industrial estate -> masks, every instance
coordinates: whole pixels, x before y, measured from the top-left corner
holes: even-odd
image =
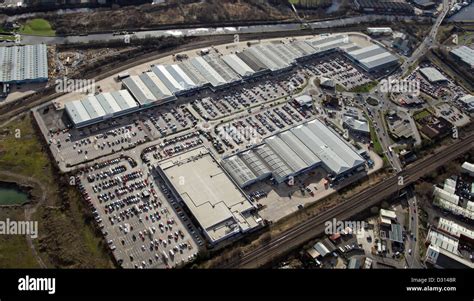
[[[1,9],[9,14],[29,8],[36,17],[5,18],[0,49],[0,220],[20,218],[40,222],[38,239],[0,237],[0,245],[10,245],[0,259],[1,267],[163,269],[168,268],[292,268],[297,269],[474,268],[474,162],[472,124],[474,109],[474,20],[456,21],[473,4],[454,1],[354,1],[335,9],[334,18],[324,20],[317,15],[329,8],[307,1],[262,1],[272,12],[295,20],[240,21],[202,24],[141,29],[137,26],[70,33],[63,27],[68,14],[96,18],[110,3],[70,3],[62,22],[48,23],[49,12],[61,9],[61,4],[24,1],[13,5],[4,0]],[[118,13],[137,12],[134,6],[165,11],[176,1],[157,1],[133,6],[123,2],[111,16],[111,23]]]

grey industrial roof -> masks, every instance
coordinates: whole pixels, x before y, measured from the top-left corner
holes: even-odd
[[[349,260],[349,262],[347,268],[350,269],[359,269],[361,265],[360,260],[360,259],[353,257]]]
[[[181,69],[179,65],[173,64],[175,65],[169,65],[165,66],[166,69],[173,78],[182,86],[183,90],[186,90],[191,89],[196,87],[196,85],[190,77]]]
[[[96,97],[90,96],[86,100],[82,102],[83,105],[91,119],[94,119],[106,115],[105,111],[101,106],[97,100]]]
[[[315,166],[322,162],[331,171],[337,175],[344,172],[357,167],[363,165],[365,161],[360,155],[333,132],[318,120],[314,120],[304,124],[294,127],[279,134],[270,137],[264,140],[264,144],[256,147],[243,153],[224,159],[223,162],[229,161],[234,157],[240,156],[242,162],[246,167],[242,168],[239,160],[239,164],[232,164],[233,168],[242,169],[235,178],[237,182],[241,182],[241,174],[245,174],[247,168],[253,172],[257,179],[261,179],[271,171],[277,182],[281,182],[289,176],[297,174],[302,171]]]
[[[312,54],[309,52],[307,52],[300,48],[295,45],[293,44],[295,43],[288,43],[286,44],[281,44],[286,50],[286,51],[290,52],[295,59],[298,58],[300,58]],[[306,46],[310,46],[308,45],[306,44]]]
[[[286,131],[278,135],[297,155],[299,157],[304,161],[307,167],[313,166],[318,164],[322,161],[305,145],[290,131]]]
[[[227,83],[225,79],[211,66],[201,57],[195,57],[190,60],[191,63],[197,70],[212,86],[217,87],[223,85]]]
[[[374,44],[369,46],[365,47],[352,51],[346,52],[349,56],[363,66],[366,70],[370,70],[390,63],[394,63],[398,61],[398,58],[392,54],[384,48]]]
[[[352,116],[344,115],[343,118],[343,122],[349,127],[354,130],[361,131],[361,132],[370,133],[370,129],[368,124],[367,121],[360,120]]]
[[[222,57],[223,61],[228,65],[237,73],[241,76],[244,77],[253,75],[256,72],[242,60],[235,54],[230,54]]]
[[[431,67],[427,67],[425,68],[421,68],[420,71],[430,82],[437,82],[446,81],[447,79],[444,75],[435,68]]]
[[[155,101],[155,97],[154,96],[148,89],[138,76],[132,76],[122,80],[122,82],[131,93],[137,100],[140,104],[146,104],[151,103]]]
[[[236,53],[237,56],[256,72],[260,72],[263,71],[268,70],[268,67],[264,64],[254,55],[249,51],[243,51],[245,52],[240,52]]]
[[[294,61],[298,58],[299,58],[305,55],[303,51],[299,48],[292,47],[291,44],[292,43],[283,44],[279,43],[281,44],[276,44],[277,49],[284,53]]]
[[[141,80],[146,86],[151,93],[155,96],[156,100],[161,100],[166,99],[173,96],[173,92],[169,89],[167,87],[157,76],[155,73],[151,72],[140,74],[139,77]]]
[[[152,71],[160,80],[167,88],[171,93],[175,93],[184,89],[184,88],[180,83],[178,78],[178,80],[167,70],[166,66],[162,65],[158,65],[153,67],[152,66]]]
[[[323,257],[324,257],[330,253],[329,249],[321,242],[320,241],[313,245],[313,248]]]
[[[346,53],[347,52],[351,52],[356,50],[361,49],[361,47],[357,45],[353,44],[345,48]]]
[[[256,148],[255,147],[255,151],[259,156],[270,168],[275,179],[280,182],[288,177],[294,173],[292,169],[267,145],[265,144]]]
[[[394,56],[388,53],[388,52],[383,54],[382,54],[369,58],[368,58],[361,61],[359,62],[368,70],[374,69],[385,65],[394,63],[398,62],[398,59]]]
[[[0,82],[9,82],[22,81],[37,80],[39,79],[44,80],[48,78],[48,73],[47,50],[46,45],[42,44],[38,44],[36,45],[14,46],[4,47],[0,47]]]
[[[436,246],[457,255],[461,254],[458,252],[459,240],[452,236],[441,232],[435,229],[431,228],[427,236],[427,241],[429,241],[432,246]]]
[[[298,50],[305,56],[311,55],[315,53],[315,48],[314,48],[304,41],[297,40],[293,42],[287,45],[287,46],[292,47]]]
[[[257,177],[242,160],[242,159],[237,156],[233,156],[222,162],[223,166],[237,183],[240,187],[244,187],[251,183],[257,179]]]
[[[200,74],[198,70],[192,65],[190,61],[186,61],[179,64],[180,68],[197,86],[202,86],[207,84],[210,82],[201,74]]]
[[[289,65],[295,62],[295,59],[299,56],[294,52],[292,52],[286,48],[284,44],[278,43],[274,43],[276,44],[270,44],[266,47],[275,54],[288,65]]]
[[[218,55],[214,54],[210,54],[203,57],[214,70],[228,83],[234,82],[240,80],[240,76],[221,59]]]
[[[131,76],[122,80],[123,83],[140,104],[144,105],[158,101],[164,101],[169,100],[174,98],[174,95],[172,93],[158,77],[154,72],[148,72],[142,74],[138,76]]]
[[[315,49],[315,53],[318,53],[323,52],[329,50],[335,49],[342,46],[346,45],[351,44],[348,35],[337,34],[336,35],[322,36],[319,37],[314,39],[306,40],[305,42]]]
[[[253,56],[252,58],[256,58],[254,59],[261,63],[260,64],[264,65],[266,69],[269,69],[273,71],[278,69],[278,67],[276,63],[270,59],[255,46],[245,50],[244,51],[245,54]]]
[[[471,66],[471,68],[474,68],[474,49],[471,48],[466,46],[462,46],[455,49],[451,50],[451,53],[457,56],[463,61],[467,64]]]
[[[260,51],[262,53],[275,63],[278,69],[282,69],[287,67],[291,65],[291,62],[288,62],[278,53],[273,44],[268,44],[264,45],[260,45],[256,46]]]
[[[253,172],[258,178],[262,178],[267,176],[271,174],[271,172],[267,165],[255,154],[253,150],[249,150],[240,154],[240,156],[242,160]]]
[[[106,115],[113,114],[122,110],[120,106],[115,101],[111,101],[102,94],[100,94],[95,97],[104,110],[106,114]],[[110,94],[108,95],[113,98]]]
[[[276,58],[276,55],[270,50],[269,49],[267,45],[256,45],[250,48],[256,56],[263,63],[272,70],[276,70],[281,69],[284,64],[284,63],[280,58]]]
[[[364,163],[364,159],[345,142],[320,121],[318,120],[314,120],[307,123],[307,127],[311,129],[315,134],[322,138],[323,142],[324,140],[328,146],[332,148],[335,153],[347,163],[348,163],[351,168],[359,165]]]
[[[107,116],[118,115],[128,112],[137,108],[138,106],[131,95],[127,90],[121,90],[116,92],[99,94],[94,96],[89,96],[83,99],[65,103],[65,109],[71,119],[76,126],[80,126],[85,124],[89,124],[102,119]]]
[[[291,132],[303,142],[308,148],[312,150],[331,171],[337,174],[341,173],[347,170],[351,167],[341,158],[335,153],[333,149],[328,146],[325,141],[307,127],[307,126],[302,125],[291,129]]]
[[[277,136],[273,136],[265,139],[265,143],[289,166],[294,173],[298,173],[303,170],[309,167],[311,165],[306,164],[288,145]]]
[[[380,46],[373,44],[373,45],[356,50],[349,53],[349,54],[355,58],[355,59],[360,60],[374,56],[386,52]]]
[[[401,225],[392,223],[391,225],[391,229],[389,232],[389,240],[394,241],[399,243],[403,243],[403,231]]]

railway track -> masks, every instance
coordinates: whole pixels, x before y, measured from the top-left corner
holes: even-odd
[[[122,63],[118,66],[104,70],[99,74],[92,74],[87,76],[83,75],[88,79],[93,79],[97,82],[108,77],[139,65],[159,59],[177,53],[221,44],[232,43],[234,39],[233,35],[215,35],[215,36],[200,37],[201,40],[191,42],[181,45],[176,48],[157,54],[146,54],[139,57],[129,59],[128,61]],[[35,99],[22,99],[0,106],[0,121],[5,121],[13,117],[24,113],[36,107],[61,96],[66,93],[56,93],[52,92],[45,95],[39,96]],[[296,31],[285,31],[261,33],[256,33],[240,34],[240,40],[245,41],[259,39],[267,39],[283,37],[292,37],[315,34],[327,32],[327,29],[307,29]],[[332,32],[360,31],[366,28],[366,26],[358,25],[347,27],[339,27],[331,28]]]
[[[131,59],[127,62],[125,62],[118,67],[109,69],[101,72],[100,74],[90,76],[89,79],[94,79],[96,82],[120,72],[147,62],[156,60],[176,53],[209,46],[211,44],[223,44],[233,42],[233,37],[219,36],[219,37],[205,40],[182,45],[174,49],[157,54],[148,54],[141,57]],[[0,120],[6,120],[12,117],[26,112],[35,107],[59,97],[66,93],[53,93],[55,92],[43,96],[27,103],[22,99],[0,107]]]
[[[254,268],[259,267],[283,255],[290,250],[323,233],[325,222],[333,218],[344,220],[349,218],[355,214],[373,206],[385,198],[411,184],[423,176],[471,149],[474,145],[474,135],[472,134],[452,144],[446,148],[410,166],[405,170],[370,188],[357,194],[341,203],[341,204],[311,218],[294,227],[283,232],[271,240],[266,244],[260,246],[246,254],[220,266],[220,268],[234,268],[238,267],[247,268]],[[403,176],[403,185],[398,185],[399,181],[399,176]]]

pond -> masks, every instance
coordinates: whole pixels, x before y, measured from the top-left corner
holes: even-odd
[[[26,192],[22,191],[20,187],[17,185],[13,183],[0,182],[0,206],[5,205],[21,205],[27,202],[28,200],[28,195]]]

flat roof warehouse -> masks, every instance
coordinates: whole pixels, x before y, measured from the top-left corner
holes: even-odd
[[[467,65],[472,69],[474,68],[474,49],[470,48],[466,46],[462,46],[457,48],[450,51],[450,53]]]
[[[214,244],[235,235],[253,230],[260,226],[261,219],[255,212],[254,206],[230,179],[209,151],[204,146],[166,160],[155,167],[162,176],[168,183],[171,189],[187,206],[202,228],[209,241]]]
[[[259,76],[263,74],[284,72],[298,65],[298,62],[313,57],[340,50],[350,57],[350,51],[360,48],[349,41],[349,35],[341,34],[320,36],[316,38],[303,41],[299,40],[287,43],[271,43],[249,47],[241,52],[221,56],[213,53],[189,59],[178,64],[153,66],[151,70],[140,75],[131,76],[122,80],[123,87],[128,90],[138,103],[134,110],[175,100],[182,95],[188,95],[200,89],[209,88],[214,91],[241,83],[244,78]],[[375,71],[398,63],[398,59],[381,46],[373,45],[373,51],[361,51],[365,57],[353,61],[369,72]],[[101,121],[93,116],[79,115],[79,118],[71,118],[74,126],[79,127],[88,125]],[[77,108],[70,103],[65,103],[65,109],[70,117]],[[114,117],[123,113],[115,112]],[[103,115],[108,118],[112,115]]]
[[[423,76],[431,83],[436,83],[443,82],[447,81],[447,78],[440,72],[435,68],[431,67],[427,67],[425,68],[421,68],[420,71]]]

